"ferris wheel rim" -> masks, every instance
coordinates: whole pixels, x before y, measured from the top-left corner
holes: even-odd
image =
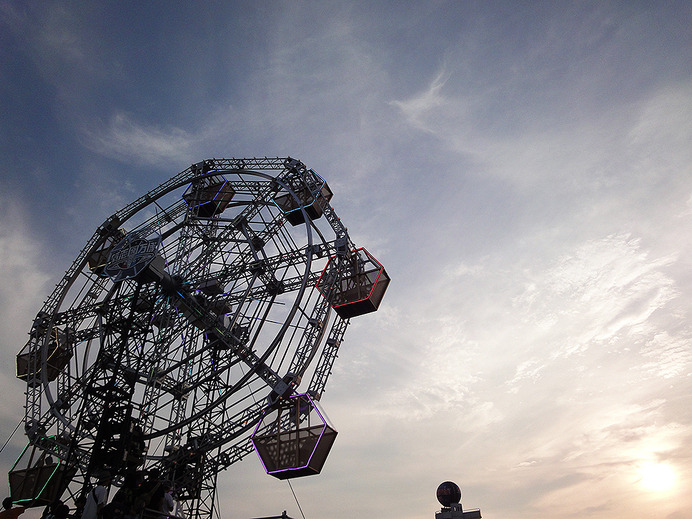
[[[194,181],[225,174],[246,174],[274,182],[292,195],[295,200],[299,200],[293,189],[278,177],[252,169],[233,169],[220,169],[182,179],[162,190],[154,197],[148,196],[158,189],[152,189],[144,195],[142,202],[133,207],[121,218],[117,212],[112,215],[97,229],[92,237],[100,234],[101,236],[91,247],[82,251],[82,258],[70,279],[62,289],[60,298],[56,300],[53,311],[50,315],[48,330],[53,328],[60,307],[70,289],[87,264],[90,255],[106,242],[110,235],[102,232],[104,225],[116,218],[120,226],[160,198]],[[65,428],[74,431],[77,427],[56,408],[57,398],[52,395],[52,388],[46,372],[49,336],[45,336],[40,347],[41,355],[41,368],[40,373],[42,392],[50,406],[51,414],[62,423]],[[297,292],[291,308],[290,314],[272,342],[261,358],[263,362],[267,359],[288,329],[305,292],[312,262],[312,254],[306,253],[306,265],[301,286]],[[204,410],[205,412],[227,399],[241,388],[256,373],[260,366],[254,366],[227,392]],[[188,425],[204,413],[200,412],[189,417],[183,422],[157,433],[145,437],[145,439],[160,437],[178,427]],[[303,214],[309,250],[313,244],[313,236],[309,218],[305,217],[305,208],[301,205],[300,210]],[[26,415],[26,422],[31,419]],[[110,290],[115,290],[116,284]],[[180,173],[185,173],[187,169]]]
[[[242,159],[210,159],[194,164],[112,214],[95,230],[42,307],[47,319],[33,326],[26,349],[40,361],[40,367],[29,371],[26,408],[27,434],[37,449],[59,453],[58,458],[78,473],[68,476],[70,496],[79,484],[85,489],[99,469],[115,470],[116,486],[124,474],[115,461],[100,462],[98,456],[119,456],[111,446],[120,425],[141,426],[138,436],[146,446],[140,462],[126,466],[135,470],[157,467],[170,471],[171,480],[183,478],[188,508],[213,494],[217,473],[253,452],[249,434],[261,418],[263,410],[298,391],[299,377],[310,384],[301,389],[320,399],[349,320],[319,285],[321,266],[356,250],[345,227],[330,204],[332,192],[323,177],[293,158],[270,159],[250,159],[249,169]],[[158,251],[165,276],[153,279],[154,270],[144,272],[149,281],[138,278],[138,271],[121,278],[100,277],[112,250],[122,237],[135,246],[153,240],[154,233],[160,233],[163,245]],[[192,483],[174,467],[188,462],[179,456],[197,456]],[[116,354],[119,346],[149,356],[163,354],[165,360],[140,361],[139,353]],[[69,351],[68,360],[55,360],[56,343]],[[219,345],[214,327],[227,326],[221,340],[240,340]],[[179,297],[160,281],[181,283]],[[128,257],[128,245],[118,248],[118,259]],[[142,308],[138,301],[140,290],[150,306]],[[186,508],[196,518],[213,509],[204,512]],[[181,203],[175,192],[187,186]],[[108,414],[98,415],[104,406],[116,409]],[[202,318],[189,315],[196,308],[203,311]],[[30,419],[38,426],[31,435],[28,426]],[[137,327],[129,339],[125,327]],[[125,223],[132,228],[127,234],[119,228]],[[48,334],[61,334],[63,338],[50,340]],[[49,375],[48,362],[58,367]],[[236,336],[234,323],[243,325]],[[116,368],[122,358],[124,369]]]

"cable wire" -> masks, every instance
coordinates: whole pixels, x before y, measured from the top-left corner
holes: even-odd
[[[216,505],[214,508],[215,516],[216,514],[217,519],[221,519],[220,508],[220,501],[218,493],[215,488],[215,493]]]
[[[22,424],[23,420],[20,420],[14,430],[4,444],[0,449],[0,453],[1,453],[11,440],[14,435],[18,429],[21,424]]]
[[[306,519],[301,506],[295,493],[291,484],[290,479],[285,480],[287,481],[298,507],[303,519]]]

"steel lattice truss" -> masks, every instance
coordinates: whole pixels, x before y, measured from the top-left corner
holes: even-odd
[[[21,355],[26,383],[26,432],[30,443],[76,469],[67,490],[74,496],[104,469],[121,478],[126,469],[156,467],[175,484],[187,517],[208,517],[212,512],[217,474],[252,451],[248,433],[255,427],[268,401],[299,389],[320,398],[348,324],[332,311],[329,301],[314,287],[329,258],[344,256],[355,247],[329,202],[322,178],[292,158],[247,159],[211,159],[192,166],[111,216],[93,235],[39,312]],[[116,281],[104,273],[106,261],[115,264],[113,250],[126,236],[157,244],[154,260],[138,275]],[[219,186],[232,195],[221,212],[201,203]],[[282,195],[300,202],[292,216],[304,222],[292,226],[277,201]],[[329,262],[335,283],[346,262]],[[307,195],[321,216],[313,219],[306,212]]]

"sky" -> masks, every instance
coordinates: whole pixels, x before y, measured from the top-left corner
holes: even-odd
[[[293,518],[334,518],[431,519],[439,508],[434,491],[446,479],[462,486],[464,508],[480,508],[484,518],[692,518],[692,259],[692,3],[683,1],[566,2],[436,1],[58,2],[0,0],[0,392],[0,441],[4,444],[23,417],[23,383],[14,377],[14,360],[42,303],[95,230],[108,216],[195,162],[212,157],[293,156],[325,177],[335,194],[332,203],[356,244],[367,247],[385,266],[392,280],[379,312],[353,319],[321,402],[340,434],[321,475],[292,481],[292,487],[265,474],[253,455],[227,469],[219,478],[220,518],[242,519],[287,513]],[[5,474],[25,441],[20,429],[0,454],[0,470]]]

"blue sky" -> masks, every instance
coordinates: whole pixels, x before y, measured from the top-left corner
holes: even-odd
[[[292,483],[306,517],[431,518],[438,506],[433,493],[439,483],[450,478],[462,486],[465,507],[480,507],[485,517],[622,518],[637,515],[673,519],[692,518],[692,456],[692,327],[692,237],[692,5],[688,2],[17,2],[0,0],[0,311],[2,441],[22,417],[22,384],[14,378],[13,361],[42,302],[96,228],[112,213],[191,164],[210,157],[296,156],[327,179],[335,194],[332,202],[357,244],[367,246],[386,267],[393,280],[381,310],[353,322],[322,402],[340,434],[322,475]],[[237,519],[280,513],[301,516],[288,486],[265,475],[251,456],[221,476],[221,517]],[[664,489],[650,483],[647,475],[657,466],[673,475]],[[4,472],[24,440],[16,435],[0,459]]]

